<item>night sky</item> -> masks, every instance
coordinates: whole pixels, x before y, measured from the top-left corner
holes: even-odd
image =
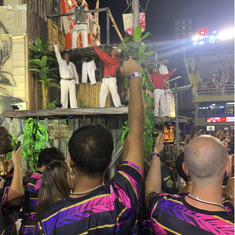
[[[148,38],[153,50],[158,51],[158,60],[169,59],[168,68],[170,72],[175,67],[179,68],[175,74],[177,76],[182,75],[183,79],[177,81],[179,86],[190,84],[186,76],[185,77],[186,71],[183,65],[183,45],[181,41],[175,41],[175,20],[179,19],[188,18],[193,19],[193,32],[196,33],[202,29],[206,29],[207,31],[220,30],[227,26],[234,26],[234,0],[150,0],[146,12],[146,32],[148,31],[153,34]],[[114,17],[123,36],[125,36],[122,19],[122,14],[127,8],[127,3],[131,0],[100,0],[100,8],[109,7]],[[100,13],[100,24],[102,29],[101,34],[101,41],[104,45],[106,37],[106,28],[105,13]],[[121,43],[114,29],[111,30],[111,43]],[[90,9],[94,9],[96,0],[87,0]],[[148,0],[140,0],[141,7],[145,10]],[[130,13],[131,7],[125,12]]]
[[[152,32],[152,36],[148,39],[152,41],[165,41],[174,39],[175,29],[175,19],[189,18],[193,19],[193,27],[195,32],[196,32],[203,28],[209,30],[213,30],[221,27],[222,28],[234,24],[234,0],[150,0],[146,12],[146,23],[147,27],[146,31]],[[124,33],[122,19],[122,14],[126,9],[128,5],[126,4],[131,0],[100,0],[100,8],[109,6],[123,36],[125,36]],[[105,14],[101,12],[101,19],[100,21],[102,29],[102,42],[105,43]],[[114,30],[111,31],[111,42],[120,42]],[[91,10],[95,7],[96,0],[87,0],[87,1]],[[140,5],[145,10],[148,0],[140,0]],[[131,6],[127,11],[128,14],[131,10]]]

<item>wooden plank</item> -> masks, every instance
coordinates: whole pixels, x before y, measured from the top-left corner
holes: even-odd
[[[113,16],[111,12],[111,10],[107,11],[109,12],[109,16],[113,24],[113,26],[115,29],[122,43],[123,39],[123,38],[115,21]]]
[[[126,116],[128,113],[128,107],[119,107],[117,108],[111,107],[109,108],[98,108],[70,109],[64,109],[44,110],[35,110],[15,111],[8,111],[4,112],[4,116],[9,118],[14,117],[20,117],[24,118],[31,117],[45,117],[74,116],[80,117],[87,116],[107,116],[111,115],[120,116]]]

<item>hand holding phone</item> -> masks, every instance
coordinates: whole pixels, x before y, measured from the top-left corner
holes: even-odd
[[[21,145],[21,141],[18,141],[15,151],[17,151]]]

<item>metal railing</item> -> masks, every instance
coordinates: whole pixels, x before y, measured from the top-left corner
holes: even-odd
[[[232,85],[226,85],[218,88],[209,86],[204,86],[197,89],[196,92],[199,95],[223,95],[234,94],[234,84],[230,84]]]

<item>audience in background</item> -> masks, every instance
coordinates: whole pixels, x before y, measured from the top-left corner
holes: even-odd
[[[226,92],[226,86],[234,85],[234,67],[231,65],[227,66],[224,66],[216,69],[207,75],[202,82],[199,82],[198,86],[198,90],[201,91],[209,91],[215,93],[217,92],[219,94]],[[205,90],[205,89],[209,89],[210,90]]]

